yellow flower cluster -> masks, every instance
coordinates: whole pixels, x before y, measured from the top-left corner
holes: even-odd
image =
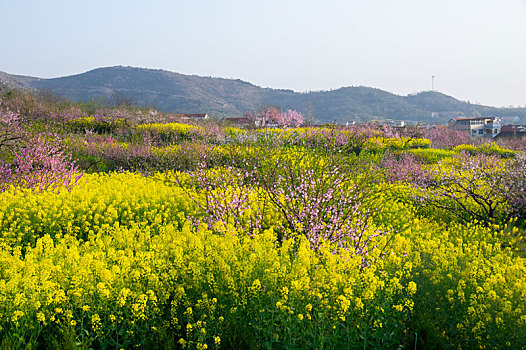
[[[375,152],[384,150],[388,149],[395,150],[405,150],[416,147],[423,148],[427,148],[431,145],[431,141],[427,139],[421,138],[400,137],[398,138],[372,137],[365,142],[365,146],[366,150]]]
[[[285,342],[305,348],[323,338],[336,348],[365,340],[372,346],[396,347],[402,343],[411,317],[418,312],[428,316],[444,333],[444,339],[460,334],[456,339],[470,339],[461,347],[475,347],[489,344],[495,348],[507,343],[519,347],[523,344],[526,326],[526,263],[508,248],[503,249],[493,230],[476,224],[443,224],[416,215],[417,211],[408,201],[392,200],[393,195],[405,192],[403,185],[379,185],[379,194],[369,206],[382,205],[382,210],[373,218],[394,230],[374,241],[376,246],[367,256],[359,256],[328,243],[313,252],[308,241],[301,237],[284,238],[279,244],[272,228],[251,237],[241,234],[229,224],[220,230],[209,230],[204,224],[196,230],[185,219],[194,210],[187,193],[172,183],[174,174],[165,173],[150,177],[129,173],[86,175],[87,182],[68,191],[0,193],[0,338],[16,333],[30,340],[32,332],[50,334],[67,324],[79,333],[86,328],[100,344],[118,337],[129,346],[164,338],[157,335],[163,332],[186,348],[232,347],[239,344]]]
[[[177,123],[151,123],[149,124],[141,124],[137,125],[136,129],[139,134],[149,131],[150,132],[155,132],[159,134],[164,138],[181,137],[188,137],[192,133],[198,133],[204,129],[200,126],[196,126],[187,124]]]
[[[190,213],[191,200],[184,195],[184,191],[172,185],[173,174],[160,174],[153,179],[130,173],[105,173],[85,175],[82,181],[88,181],[75,187],[70,191],[36,193],[27,190],[22,193],[8,192],[1,193],[0,212],[0,246],[9,247],[23,246],[28,243],[34,244],[37,238],[47,234],[53,237],[68,234],[85,239],[99,235],[117,225],[128,226],[135,224],[142,224],[152,231],[158,230],[167,223],[184,222],[186,213]]]

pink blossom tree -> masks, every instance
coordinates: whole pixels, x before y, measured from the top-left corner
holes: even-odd
[[[312,249],[317,250],[324,241],[329,241],[344,249],[350,250],[357,255],[367,256],[368,252],[375,247],[376,237],[386,235],[386,231],[372,229],[370,220],[374,213],[364,207],[363,203],[374,196],[365,183],[355,181],[346,164],[335,158],[329,160],[319,157],[311,157],[309,151],[289,153],[286,149],[277,153],[269,164],[265,159],[270,157],[261,157],[255,160],[253,178],[253,182],[263,190],[275,211],[281,214],[283,221],[283,231],[278,230],[278,239],[290,234],[299,234],[305,236],[309,241]]]
[[[404,153],[399,155],[391,154],[387,154],[380,164],[380,165],[385,171],[387,181],[394,182],[420,183],[423,181],[431,181],[431,174],[423,168],[423,162],[414,155],[410,153]]]
[[[526,153],[520,151],[515,158],[509,161],[505,174],[505,182],[503,194],[504,194],[508,202],[510,216],[522,219],[526,219]]]
[[[463,130],[450,129],[444,126],[439,126],[428,129],[424,136],[432,142],[432,148],[438,148],[451,149],[459,145],[473,143],[474,140],[471,138],[469,133]]]
[[[83,174],[64,152],[57,142],[45,136],[39,136],[28,140],[25,146],[15,150],[12,156],[12,162],[8,162],[0,160],[0,191],[4,191],[12,186],[16,189],[23,188],[37,189],[41,192],[47,189],[63,187],[69,189],[79,181]]]
[[[281,113],[274,115],[274,120],[278,125],[286,127],[299,127],[304,121],[303,117],[301,113],[296,111],[297,110],[290,110],[290,108],[287,112]]]
[[[422,174],[418,174],[412,181],[417,190],[415,196],[418,201],[447,211],[465,222],[476,220],[489,227],[493,224],[506,224],[513,218],[517,217],[523,219],[526,215],[526,156],[520,153],[513,159],[505,161],[494,156],[482,155],[473,156],[463,153],[457,157],[456,162],[449,161],[447,165],[441,165],[428,169]]]
[[[22,139],[22,132],[20,124],[21,120],[19,114],[9,110],[9,109],[4,110],[0,110],[0,152],[7,148],[13,147],[16,143]]]
[[[263,127],[267,126],[272,123],[276,124],[283,127],[297,127],[301,125],[304,121],[303,117],[301,113],[290,109],[286,112],[281,113],[279,107],[273,106],[269,106],[261,108],[256,112],[255,111],[244,113],[247,117],[255,121],[257,126]]]

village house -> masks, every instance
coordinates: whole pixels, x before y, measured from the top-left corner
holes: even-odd
[[[255,123],[256,127],[265,128],[279,128],[280,126],[280,125],[273,121],[269,121],[262,118],[259,118],[255,120]]]
[[[502,127],[502,122],[500,118],[496,117],[457,117],[449,120],[448,127],[452,129],[468,131],[472,137],[484,137],[493,138],[497,136],[501,131]]]
[[[240,127],[244,127],[255,126],[255,121],[250,118],[246,117],[226,117],[228,118],[224,118],[224,121],[235,125]]]
[[[500,132],[499,137],[521,137],[526,136],[526,127],[521,125],[506,124],[508,125],[503,125]]]

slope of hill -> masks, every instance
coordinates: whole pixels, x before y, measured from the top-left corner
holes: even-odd
[[[9,74],[0,71],[0,83],[8,87],[22,89],[30,87],[30,84],[34,81],[38,79],[33,77],[16,75]]]
[[[324,122],[364,121],[374,119],[403,119],[427,122],[442,123],[452,116],[461,115],[494,115],[504,117],[517,117],[526,123],[526,108],[508,109],[474,105],[437,92],[423,92],[415,95],[401,96],[378,89],[363,87],[344,87],[337,90],[299,93],[289,90],[262,88],[245,81],[229,79],[185,75],[168,71],[119,66],[94,69],[82,74],[50,79],[42,79],[0,73],[0,80],[9,86],[20,88],[48,89],[69,99],[86,101],[117,93],[130,99],[138,105],[154,106],[166,112],[191,113],[199,113],[204,112],[220,116],[239,116],[248,110],[253,110],[265,105],[275,105],[285,108],[295,109],[306,115],[310,113],[317,120]]]

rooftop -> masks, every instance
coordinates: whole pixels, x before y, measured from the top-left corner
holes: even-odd
[[[457,121],[464,120],[481,120],[490,119],[494,119],[497,117],[456,117],[451,119]]]

